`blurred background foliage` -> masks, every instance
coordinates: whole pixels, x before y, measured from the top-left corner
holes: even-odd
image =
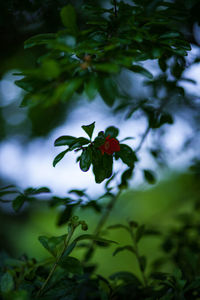
[[[108,225],[119,224],[125,224],[131,220],[144,224],[149,231],[155,232],[155,235],[147,234],[139,244],[140,254],[147,256],[147,272],[157,269],[164,272],[172,272],[177,264],[177,257],[174,257],[174,264],[170,257],[175,255],[176,243],[176,237],[175,233],[177,229],[177,242],[180,238],[180,234],[185,236],[181,236],[185,244],[181,249],[187,248],[199,252],[195,244],[198,240],[197,236],[200,224],[198,219],[200,204],[199,175],[191,171],[190,173],[180,174],[182,173],[172,174],[167,178],[154,187],[149,189],[129,189],[122,194],[111,214],[108,222],[102,232],[102,236],[108,239],[118,242],[120,247],[131,243],[129,235],[122,229],[108,229]],[[65,234],[66,230],[66,226],[58,227],[58,210],[53,207],[51,209],[47,207],[47,201],[43,200],[39,202],[34,202],[22,212],[18,215],[5,211],[1,211],[1,224],[5,224],[1,233],[1,241],[3,248],[15,257],[19,257],[26,253],[30,258],[34,257],[39,260],[49,257],[48,252],[42,247],[38,240],[38,235],[55,236]],[[97,265],[97,272],[104,276],[108,276],[120,270],[132,272],[140,276],[137,260],[127,250],[113,257],[116,245],[104,246],[106,245],[99,245],[90,263]],[[100,213],[95,212],[93,208],[81,208],[77,207],[74,212],[81,218],[86,220],[89,226],[88,233],[92,234],[96,226],[95,224],[100,217]],[[74,252],[75,257],[82,259],[86,249],[80,245]],[[102,204],[107,202],[106,198],[99,199],[97,203]],[[78,229],[77,236],[82,232]],[[169,255],[169,261],[165,258]],[[191,260],[190,254],[188,259]],[[189,239],[185,237],[189,235]]]
[[[121,12],[127,9],[125,4],[134,2],[137,7],[135,17],[138,25],[134,37],[134,43],[146,56],[142,58],[137,52],[131,52],[130,56],[135,54],[135,62],[147,60],[147,64],[142,64],[130,70],[130,61],[125,57],[119,62],[128,41],[120,42],[118,62],[110,62],[116,49],[108,48],[105,62],[101,63],[94,57],[98,83],[90,81],[93,74],[86,74],[85,66],[88,62],[84,55],[85,49],[80,49],[80,59],[82,67],[78,74],[88,79],[91,86],[96,88],[90,90],[87,85],[81,84],[74,87],[69,95],[62,101],[56,101],[54,105],[29,104],[30,97],[40,98],[43,85],[48,81],[49,89],[44,92],[49,101],[53,103],[58,81],[62,72],[54,59],[58,52],[52,47],[46,48],[42,45],[24,50],[24,41],[38,34],[56,33],[63,30],[60,14],[61,9],[67,4],[71,4],[75,7],[79,27],[82,31],[87,28],[86,23],[90,20],[89,26],[97,27],[101,34],[108,16],[102,15],[101,8],[109,10],[111,6],[105,1],[95,1],[95,9],[91,1],[64,1],[8,0],[1,4],[0,20],[1,46],[0,50],[1,62],[0,74],[1,78],[0,99],[0,138],[2,144],[10,138],[17,138],[25,148],[28,142],[38,137],[47,138],[53,129],[67,121],[71,111],[82,104],[82,94],[87,88],[87,95],[90,100],[96,96],[94,89],[98,91],[105,103],[110,106],[113,114],[117,116],[117,112],[124,112],[127,119],[145,117],[148,123],[147,134],[150,130],[154,132],[153,145],[149,148],[152,155],[162,166],[162,156],[165,152],[167,144],[162,143],[162,137],[166,128],[162,124],[173,124],[174,120],[179,116],[190,125],[193,131],[186,141],[182,150],[195,149],[191,158],[193,168],[199,173],[199,94],[195,94],[184,87],[183,82],[195,83],[191,78],[185,78],[185,71],[200,62],[200,53],[199,49],[200,37],[199,29],[200,23],[200,4],[199,0],[150,1],[146,0],[138,1],[120,1]],[[155,188],[147,189],[142,186],[140,191],[131,188],[121,196],[109,220],[110,224],[123,223],[130,218],[167,232],[172,224],[180,227],[177,213],[185,214],[185,218],[190,221],[190,213],[194,207],[198,213],[199,206],[199,178],[189,173],[184,174],[172,174],[165,181],[158,183]],[[15,214],[2,207],[0,211],[0,233],[1,247],[15,255],[21,255],[23,251],[32,256],[43,258],[46,254],[39,244],[37,238],[40,233],[55,234],[63,233],[65,229],[55,227],[56,215],[55,210],[46,210],[45,203],[34,207],[25,207],[21,213]],[[120,269],[133,271],[138,267],[134,259],[130,265],[130,254],[121,253],[111,259],[114,246],[108,249],[103,247],[98,250],[94,259],[102,262],[99,266],[99,272],[106,275]],[[13,73],[24,73],[30,79],[33,75],[32,70],[36,71],[35,75],[39,84],[35,89],[26,91],[18,89],[12,92],[11,83],[17,79],[21,81],[22,75],[13,76]],[[159,236],[154,239],[148,239],[141,243],[141,248],[149,258],[149,263],[161,252]],[[97,216],[93,210],[76,211],[88,221],[91,232]],[[104,235],[125,244],[128,239],[122,230],[111,232],[107,230]],[[134,80],[135,73],[142,75],[145,80],[139,89]],[[164,43],[158,44],[157,37],[167,29],[171,35],[163,37]],[[37,57],[44,57],[48,50],[52,57],[42,64]],[[191,56],[185,56],[190,49],[190,44],[197,51]],[[94,8],[87,15],[82,8],[87,5]],[[117,26],[126,30],[126,24],[122,18]],[[168,2],[168,11],[163,12],[157,8],[162,7]],[[176,32],[180,32],[180,38],[174,47]],[[8,178],[1,177],[2,184],[8,183]],[[154,66],[148,69],[150,59],[154,61]],[[24,98],[27,106],[19,107]],[[159,18],[159,12],[165,20],[163,24]],[[81,249],[75,253],[81,257]],[[65,72],[69,79],[70,69]],[[173,267],[164,265],[164,270]],[[90,54],[94,55],[91,44]],[[117,49],[119,41],[115,41]],[[151,20],[153,24],[147,25]],[[168,17],[169,23],[165,24]],[[69,43],[74,43],[72,38]],[[114,96],[115,86],[117,91]],[[78,73],[74,73],[75,79]],[[145,33],[145,24],[147,28]]]

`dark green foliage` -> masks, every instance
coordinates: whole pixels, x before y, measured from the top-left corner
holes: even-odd
[[[57,225],[60,226],[61,226],[67,223],[72,215],[74,209],[74,205],[67,205],[63,211],[59,214],[57,221]]]
[[[72,34],[72,35],[76,35],[77,31],[78,27],[77,29],[76,17],[76,13],[74,7],[72,5],[68,4],[68,5],[64,7],[61,11],[61,18],[63,25],[67,28],[68,32]]]
[[[135,153],[134,152],[129,146],[124,144],[120,144],[120,151],[115,154],[116,159],[120,158],[123,162],[131,168],[135,167],[134,166],[134,163],[138,160]]]
[[[126,170],[122,173],[121,180],[121,182],[120,187],[123,188],[127,188],[128,186],[128,180],[132,177],[133,173],[133,168],[130,168]]]
[[[72,257],[66,256],[68,257],[64,257],[60,260],[59,265],[68,272],[75,274],[81,274],[83,273],[83,269],[79,260],[73,257]]]
[[[139,145],[135,150],[122,142],[133,137],[124,138],[119,144],[119,148],[109,152],[109,140],[113,139],[116,146],[119,129],[111,125],[93,138],[95,123],[81,126],[89,138],[66,135],[56,138],[54,146],[66,148],[54,158],[53,164],[54,168],[69,151],[80,152],[77,160],[82,171],[86,172],[91,168],[97,184],[105,181],[105,193],[96,199],[90,198],[84,189],[71,189],[66,197],[55,197],[47,187],[35,188],[28,188],[22,191],[11,185],[0,188],[0,203],[11,203],[13,210],[19,214],[33,203],[58,208],[57,225],[67,229],[64,235],[58,236],[39,236],[39,242],[50,253],[50,258],[39,262],[24,255],[20,257],[14,258],[4,252],[0,253],[0,299],[11,300],[129,300],[176,300],[199,299],[200,291],[199,200],[199,160],[195,159],[190,169],[194,174],[193,191],[190,191],[190,200],[194,205],[190,212],[177,216],[170,228],[155,228],[130,220],[125,224],[110,225],[107,230],[122,229],[131,238],[127,244],[121,245],[116,241],[102,237],[104,226],[121,192],[127,188],[140,157],[138,153],[148,133],[164,130],[175,121],[175,112],[184,107],[194,110],[198,120],[198,97],[194,96],[190,97],[180,83],[184,82],[195,83],[192,79],[184,77],[185,69],[190,62],[185,57],[191,49],[190,43],[196,43],[192,33],[194,26],[199,23],[199,0],[152,1],[146,0],[125,1],[113,0],[105,2],[88,0],[84,1],[22,1],[18,3],[13,0],[2,3],[2,10],[6,12],[0,22],[1,28],[5,34],[2,38],[2,50],[7,42],[11,48],[3,57],[18,49],[19,41],[26,39],[24,46],[26,59],[32,61],[25,67],[19,63],[16,68],[22,70],[19,75],[23,76],[15,82],[24,92],[21,107],[27,107],[27,114],[30,118],[34,136],[46,134],[53,128],[64,120],[66,109],[79,98],[86,96],[91,101],[99,94],[103,101],[116,112],[125,110],[127,119],[140,115],[146,118],[147,127]],[[113,254],[123,261],[123,251],[128,252],[138,264],[139,276],[135,274],[135,269],[130,272],[119,270],[108,278],[98,275],[95,265],[91,264],[92,255],[97,247],[108,247],[114,245]],[[100,214],[99,220],[90,234],[73,235],[77,228],[87,232],[88,224],[74,215],[77,209],[91,208]],[[126,79],[126,74],[133,76],[139,75],[149,92],[149,97],[135,94],[133,78],[133,92],[129,93],[129,83]],[[143,240],[152,236],[158,238],[159,248],[154,261],[149,260],[151,249],[143,253]],[[164,165],[163,149],[157,144],[149,149],[157,164]],[[157,178],[153,170],[142,169],[145,180],[150,184],[154,184]],[[129,168],[118,171],[121,178],[113,172],[113,162],[119,159]],[[150,60],[159,64],[160,71],[155,75],[150,72],[145,62]],[[76,247],[82,247],[86,252],[83,260],[70,256]],[[20,28],[17,18],[22,15],[26,19],[27,28]],[[0,112],[0,118],[3,135],[7,132],[3,123],[3,113]],[[10,30],[7,20],[12,15],[14,19]],[[47,193],[46,201],[42,201],[41,193]],[[3,62],[3,70],[9,67]],[[199,62],[198,56],[194,62]]]
[[[87,133],[91,140],[92,136],[95,126],[95,122],[91,123],[93,124],[88,125],[84,125],[82,126],[83,130]]]
[[[54,158],[53,164],[54,168],[60,160],[63,159],[63,158],[65,155],[69,150],[67,150],[69,149],[65,150],[60,153]]]
[[[96,183],[100,183],[106,179],[112,177],[113,167],[113,156],[116,159],[120,158],[125,164],[127,164],[130,168],[129,172],[124,173],[122,180],[123,181],[122,185],[127,185],[127,180],[130,179],[134,165],[134,163],[138,160],[135,153],[129,146],[124,144],[120,144],[120,151],[111,153],[113,154],[102,153],[99,148],[106,142],[106,138],[112,139],[116,139],[119,133],[119,129],[113,126],[109,126],[104,132],[100,131],[94,141],[89,140],[83,137],[76,138],[71,136],[62,136],[56,139],[54,143],[55,146],[63,146],[67,145],[69,147],[60,153],[56,156],[53,162],[54,168],[58,162],[63,158],[68,151],[77,151],[82,150],[82,152],[78,159],[80,165],[80,169],[85,172],[89,170],[90,166],[92,165]],[[95,125],[94,121],[91,125],[83,125],[82,128],[88,135],[91,140]]]
[[[45,187],[37,188],[28,188],[21,192],[17,189],[15,189],[15,186],[11,185],[8,186],[0,188],[0,197],[2,197],[0,200],[0,202],[7,203],[11,202],[12,204],[12,208],[17,212],[20,210],[25,202],[29,202],[30,203],[35,201],[36,203],[37,199],[37,198],[32,196],[37,196],[43,193],[49,193],[51,192],[49,188]],[[13,194],[18,194],[11,198],[13,199],[11,201],[10,196],[11,195]],[[9,198],[10,199],[2,199],[7,196],[9,196]],[[13,189],[14,187],[14,191]]]
[[[24,195],[20,195],[18,196],[13,200],[12,205],[13,208],[16,212],[20,210],[20,209],[23,205],[26,200],[26,197]]]
[[[67,145],[69,146],[75,142],[76,138],[71,136],[63,136],[59,137],[59,138],[55,140],[54,145],[55,146],[63,146]]]
[[[88,171],[92,162],[92,149],[88,147],[89,148],[84,149],[82,152],[80,159],[80,166],[81,170],[85,172]]]
[[[70,255],[77,245],[83,241],[89,240],[109,244],[114,242],[109,240],[89,234],[83,234],[76,237],[70,242],[58,264],[57,270],[48,287],[38,299],[61,299],[61,297],[65,297],[76,300],[81,295],[91,300],[98,299],[127,299],[128,296],[131,299],[165,299],[167,294],[167,299],[197,299],[200,292],[199,273],[199,247],[198,243],[199,227],[199,223],[198,212],[194,212],[178,216],[179,226],[172,227],[166,232],[160,233],[159,239],[163,250],[160,253],[161,257],[156,258],[166,264],[174,265],[174,271],[170,273],[161,271],[155,261],[152,265],[151,272],[146,273],[148,254],[147,256],[140,253],[140,240],[151,234],[156,235],[158,234],[157,230],[149,228],[134,221],[130,221],[126,224],[117,224],[109,226],[109,229],[123,229],[131,234],[133,244],[117,246],[113,254],[122,256],[124,251],[129,251],[138,261],[139,267],[145,276],[145,280],[137,277],[134,273],[122,271],[111,274],[110,278],[108,279],[95,275],[94,270],[89,273],[86,267],[76,258]],[[49,268],[42,262],[38,263],[36,260],[27,258],[19,259],[14,259],[3,253],[0,256],[0,294],[3,299],[18,299],[17,297],[21,297],[20,299],[36,299],[36,294],[41,284],[47,277]],[[49,264],[53,264],[57,256],[61,251],[68,234],[55,237],[47,237],[43,236],[39,237],[39,241],[52,255]],[[75,217],[69,223],[69,227],[79,224],[83,223]],[[79,190],[72,190],[71,193],[80,196],[84,196],[86,192]],[[35,190],[33,188],[25,190],[30,192]],[[5,190],[8,188],[4,188],[0,190]],[[2,271],[6,268],[6,272]]]
[[[61,244],[63,244],[64,240],[66,239],[66,235],[62,235],[62,236],[55,237],[51,237],[49,238],[45,236],[39,236],[39,238],[38,238],[40,242],[43,246],[46,249],[54,256],[56,257],[57,255],[57,251],[58,251],[57,247]]]
[[[148,169],[144,169],[143,172],[145,180],[150,184],[154,184],[156,182],[156,178],[154,173],[153,171]]]
[[[119,129],[113,126],[108,127],[105,131],[105,135],[106,137],[109,136],[112,138],[116,138],[117,137],[119,133]]]
[[[124,96],[119,90],[115,79],[122,69],[126,69],[142,75],[151,81],[154,78],[150,71],[144,68],[139,62],[149,59],[158,59],[162,70],[166,70],[166,60],[172,57],[177,57],[177,63],[174,69],[173,74],[179,79],[183,69],[178,70],[181,60],[191,48],[189,43],[185,39],[180,29],[174,25],[174,21],[171,17],[172,11],[176,4],[169,5],[164,1],[154,3],[152,7],[143,2],[125,3],[121,1],[109,9],[104,8],[97,4],[89,3],[84,3],[82,10],[82,20],[79,15],[76,7],[71,4],[68,4],[60,10],[61,20],[65,28],[55,33],[43,33],[28,39],[25,43],[25,48],[44,45],[46,47],[47,55],[40,57],[37,70],[29,70],[22,73],[25,77],[16,83],[29,92],[25,97],[23,103],[26,105],[43,105],[48,106],[58,102],[68,101],[73,95],[85,92],[89,99],[93,99],[98,91],[104,101],[108,106],[112,106],[117,99]],[[176,9],[177,19],[183,21],[186,16]],[[43,88],[44,84],[46,87],[45,94]],[[52,84],[55,88],[52,94]],[[37,103],[40,98],[44,100]],[[85,19],[84,26],[81,22]]]

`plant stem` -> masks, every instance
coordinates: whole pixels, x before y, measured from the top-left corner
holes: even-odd
[[[122,190],[120,188],[119,190],[115,196],[113,197],[112,198],[106,207],[104,212],[98,223],[96,228],[94,232],[95,235],[98,235],[99,234],[101,230],[108,218],[116,202],[120,195]]]
[[[148,124],[148,126],[145,131],[138,146],[135,151],[136,152],[138,152],[141,148],[145,140],[151,129],[151,128]],[[157,111],[157,115],[159,115],[162,111],[165,106],[166,106],[167,102],[163,102],[160,107]]]
[[[134,250],[135,255],[138,262],[138,263],[142,277],[145,288],[148,284],[147,283],[147,279],[144,271],[141,266],[140,259],[140,257],[138,249],[137,241],[136,241],[134,233],[133,232],[131,228],[130,230],[130,234],[133,242]]]
[[[119,189],[119,190],[115,196],[113,196],[109,203],[107,205],[96,227],[94,231],[94,235],[98,236],[100,232],[107,220],[114,206],[122,191],[122,189]],[[85,262],[87,261],[87,257],[91,250],[92,250],[94,242],[92,241],[85,255],[83,262]]]
[[[76,228],[72,227],[66,238],[64,242],[64,246],[61,252],[58,256],[48,276],[40,289],[37,294],[37,297],[39,297],[43,292],[48,283],[55,271],[59,263],[59,262],[63,255],[66,249],[67,248],[71,238],[74,232],[75,229]]]
[[[135,152],[138,152],[141,148],[151,128],[149,127],[151,126],[148,126],[145,131],[141,139],[140,143],[136,149]]]

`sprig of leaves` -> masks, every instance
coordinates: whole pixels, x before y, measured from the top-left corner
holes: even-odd
[[[90,140],[83,137],[76,138],[72,136],[62,136],[56,139],[54,145],[57,146],[68,146],[68,148],[60,153],[56,156],[53,162],[54,168],[58,162],[69,152],[74,150],[75,152],[82,151],[80,156],[78,158],[80,169],[85,172],[89,170],[92,165],[96,183],[100,183],[106,179],[111,177],[113,172],[113,158],[118,159],[120,158],[130,169],[129,172],[124,174],[122,179],[123,183],[131,177],[135,162],[139,161],[135,153],[128,145],[124,144],[120,144],[120,151],[116,152],[112,155],[106,153],[102,154],[100,148],[105,142],[107,137],[111,138],[116,139],[119,133],[119,129],[113,126],[108,127],[104,132],[100,131],[93,141],[92,140],[93,133],[95,126],[95,122],[88,125],[83,125],[82,128],[86,133],[89,136]]]

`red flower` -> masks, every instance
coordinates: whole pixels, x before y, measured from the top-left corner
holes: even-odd
[[[100,151],[101,149],[102,156],[105,153],[110,154],[108,155],[112,155],[115,151],[116,152],[120,151],[120,147],[119,142],[118,140],[114,138],[110,138],[110,135],[108,135],[105,140],[104,144],[99,147]]]

